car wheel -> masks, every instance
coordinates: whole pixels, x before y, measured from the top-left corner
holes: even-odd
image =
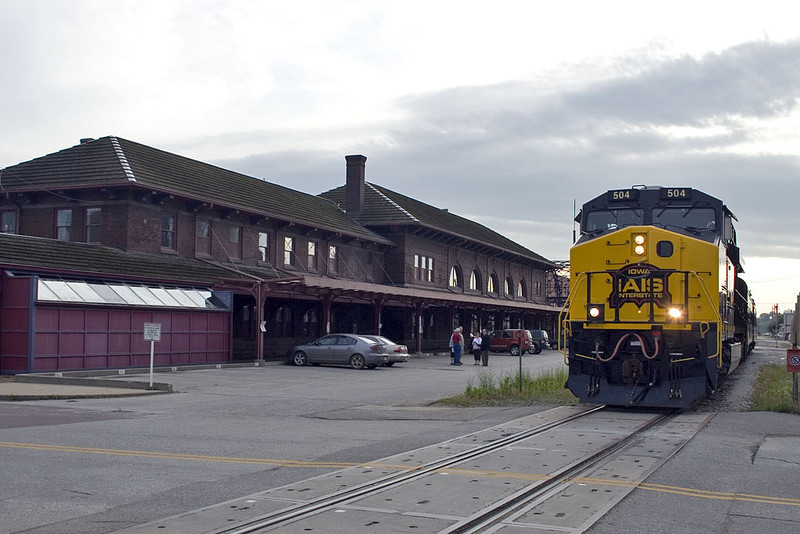
[[[359,354],[354,354],[356,355],[352,355],[349,362],[351,367],[354,369],[362,369],[367,365],[363,356]]]
[[[542,348],[541,345],[535,343],[533,347],[532,353],[534,354],[538,354],[542,352]]]
[[[520,352],[520,349],[519,345],[512,345],[509,349],[510,354],[513,356],[519,356]]]
[[[292,357],[292,361],[294,365],[299,366],[304,366],[308,364],[308,357],[304,352],[300,351],[296,351]]]

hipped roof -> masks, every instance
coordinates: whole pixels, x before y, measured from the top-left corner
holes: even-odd
[[[183,198],[320,229],[376,243],[391,245],[391,241],[365,228],[328,200],[245,175],[114,136],[109,136],[87,142],[4,169],[0,173],[0,192],[24,192],[53,191],[83,188],[109,188],[131,186]]]
[[[359,213],[351,215],[362,225],[373,228],[377,227],[407,225],[433,230],[468,240],[474,243],[492,248],[500,252],[508,252],[539,263],[548,269],[557,267],[553,262],[479,223],[401,194],[379,185],[365,182],[364,205]],[[321,194],[322,197],[327,198],[338,204],[344,209],[346,204],[346,186],[342,186]]]

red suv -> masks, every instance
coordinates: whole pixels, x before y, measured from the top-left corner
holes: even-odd
[[[520,353],[520,349],[524,352],[538,352],[532,338],[531,334],[528,330],[520,329],[506,329],[502,330],[496,330],[491,333],[490,351],[503,352],[507,351],[512,355],[517,357]]]

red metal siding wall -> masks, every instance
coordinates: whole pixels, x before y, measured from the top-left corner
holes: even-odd
[[[22,372],[27,371],[28,365],[29,320],[30,304],[30,278],[2,278],[2,292],[0,296],[0,365],[0,371],[7,372]]]
[[[154,364],[158,366],[212,363],[225,363],[231,361],[231,348],[230,313],[199,311],[148,311],[129,309],[105,309],[40,305],[36,312],[36,327],[34,371],[144,367],[150,364],[150,342],[144,340],[144,323],[161,323],[161,340],[154,345]]]

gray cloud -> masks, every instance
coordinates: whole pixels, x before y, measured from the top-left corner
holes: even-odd
[[[746,253],[764,255],[780,250],[787,257],[800,258],[800,242],[782,235],[780,213],[792,214],[794,201],[787,193],[800,179],[800,159],[794,155],[746,154],[733,149],[752,140],[747,120],[780,117],[796,109],[800,92],[800,40],[781,43],[765,41],[747,43],[696,59],[685,57],[653,63],[621,62],[598,82],[580,82],[563,91],[540,79],[476,87],[464,87],[405,97],[397,102],[405,117],[375,130],[372,142],[355,143],[349,152],[368,155],[367,179],[458,214],[484,214],[485,224],[554,259],[565,258],[571,243],[572,202],[582,203],[606,190],[635,184],[692,186],[723,199],[740,218],[739,235]],[[219,164],[312,193],[321,192],[344,183],[344,153],[305,151],[260,154]],[[518,219],[551,225],[546,232],[520,233]],[[698,128],[698,136],[681,136],[670,131],[671,126]],[[794,246],[777,249],[778,243]]]

